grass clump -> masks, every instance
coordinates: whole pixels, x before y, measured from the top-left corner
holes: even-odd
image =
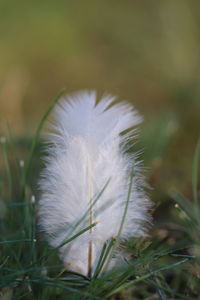
[[[174,191],[168,196],[170,209],[169,222],[163,223],[156,222],[150,238],[146,239],[131,239],[123,245],[129,252],[131,260],[121,267],[116,268],[107,272],[103,272],[109,263],[114,251],[119,245],[119,237],[104,244],[94,275],[90,277],[63,269],[57,255],[57,249],[51,249],[37,232],[36,205],[37,192],[34,181],[39,168],[32,166],[39,166],[37,159],[37,154],[40,150],[40,132],[47,117],[63,92],[56,97],[49,109],[43,117],[37,129],[32,142],[28,139],[22,140],[14,140],[11,136],[7,139],[1,139],[1,147],[4,164],[1,168],[3,173],[1,177],[0,214],[0,287],[2,299],[107,299],[117,299],[117,295],[129,299],[197,299],[200,292],[199,282],[200,274],[199,238],[200,226],[200,210],[197,191],[200,142],[195,153],[193,165],[192,180],[193,202],[178,192]],[[70,242],[97,224],[92,224],[73,236],[68,237],[60,246]],[[19,162],[16,153],[16,144],[18,152],[27,154],[27,163]],[[121,223],[120,230],[123,224],[126,213],[126,209]],[[163,152],[163,145],[168,143],[162,141],[161,146]],[[162,215],[159,207],[155,210]],[[176,202],[174,206],[172,198]]]

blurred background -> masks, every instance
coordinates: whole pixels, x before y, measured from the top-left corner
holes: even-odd
[[[181,255],[196,255],[200,261],[199,253],[200,211],[192,201],[192,163],[200,129],[200,0],[156,0],[152,1],[130,0],[86,0],[82,1],[70,0],[52,1],[0,0],[0,231],[0,241],[22,239],[30,235],[31,218],[25,219],[23,206],[31,203],[19,202],[25,199],[33,204],[38,198],[37,181],[42,164],[41,157],[43,149],[38,142],[32,165],[28,159],[35,130],[50,104],[62,88],[66,88],[66,93],[95,88],[99,94],[110,93],[133,103],[135,107],[144,117],[138,141],[133,150],[142,149],[141,159],[144,163],[148,182],[152,188],[149,192],[151,200],[155,203],[153,217],[154,223],[150,237],[153,253],[161,247],[175,249],[187,246],[189,250],[183,250]],[[174,291],[185,294],[189,297],[180,299],[191,299],[195,295],[199,296],[200,264],[194,261],[165,274],[164,287],[167,282]],[[21,258],[21,253],[27,253],[26,245],[12,247],[6,244],[4,251],[5,257],[14,257],[9,266],[15,268],[15,255],[17,263],[26,269],[26,265]],[[133,299],[162,299],[144,297],[155,292],[139,286],[139,294],[143,293],[144,298],[139,296]],[[188,201],[182,196],[177,201],[171,193],[174,189],[184,194]],[[131,250],[135,255],[137,248],[133,243]],[[164,263],[167,265],[171,260],[169,256]],[[32,211],[33,221],[36,215]],[[26,176],[27,168],[31,171]]]
[[[9,129],[17,139],[31,139],[38,122],[49,106],[52,100],[61,88],[65,87],[67,93],[83,89],[95,89],[101,93],[107,92],[116,95],[121,99],[126,99],[132,102],[144,117],[144,121],[138,146],[145,149],[144,161],[150,168],[150,182],[156,191],[156,197],[160,198],[159,189],[165,194],[174,185],[190,197],[191,185],[191,164],[196,143],[199,135],[200,91],[200,1],[190,0],[167,0],[141,1],[137,0],[115,1],[97,0],[75,1],[27,1],[23,0],[15,1],[0,0],[0,134],[5,134]]]

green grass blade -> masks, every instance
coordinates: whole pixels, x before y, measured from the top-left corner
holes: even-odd
[[[192,202],[191,202],[182,194],[181,193],[174,190],[175,191],[170,192],[170,195],[175,202],[177,202],[186,214],[194,224],[192,225],[196,224],[196,220],[194,212],[194,207]]]
[[[93,277],[94,278],[98,277],[98,276],[101,272],[105,262],[108,256],[109,255],[115,241],[114,239],[110,239],[112,240],[107,244],[109,245],[104,244],[99,260],[94,274]]]
[[[30,153],[28,159],[23,175],[22,184],[21,199],[24,200],[25,194],[25,189],[29,175],[32,164],[33,156],[39,139],[40,133],[44,124],[44,123],[56,104],[63,95],[65,93],[65,89],[62,89],[55,98],[51,104],[49,108],[43,116],[40,122],[38,127],[37,127],[36,131],[31,147]]]
[[[0,245],[9,244],[15,243],[13,244],[17,243],[32,242],[32,240],[30,239],[23,239],[19,240],[10,240],[0,241]]]
[[[9,200],[13,199],[12,198],[12,178],[10,166],[9,161],[8,154],[7,143],[6,139],[4,139],[6,140],[1,142],[2,146],[2,151],[5,164],[6,174],[7,176],[8,186]]]
[[[82,230],[80,231],[79,232],[68,239],[66,239],[57,247],[51,250],[48,254],[41,257],[40,258],[39,260],[43,262],[43,263],[46,262],[51,255],[55,253],[55,251],[56,251],[68,243],[69,243],[92,228],[98,224],[97,222],[95,223],[94,223],[88,226]]]
[[[54,249],[55,250],[59,249],[60,248],[68,243],[69,243],[84,233],[92,228],[98,224],[98,222],[96,222],[88,226],[76,234],[70,238],[66,240],[63,241],[59,246]]]
[[[131,286],[139,282],[143,281],[160,272],[163,271],[176,267],[181,264],[185,263],[189,260],[187,258],[183,260],[177,262],[160,268],[156,270],[152,271],[137,278],[122,285],[117,288],[106,295],[106,297],[109,297],[113,295],[114,294],[118,293],[123,290],[130,287]]]
[[[108,255],[107,261],[103,269],[106,270],[112,258],[115,251],[119,245],[120,241],[120,236],[124,225],[127,212],[129,203],[132,190],[133,180],[134,175],[133,170],[130,175],[130,181],[128,191],[127,199],[125,204],[124,211],[120,225],[116,239],[116,240],[111,251],[109,257]]]
[[[83,224],[83,222],[86,218],[89,213],[90,209],[94,207],[97,202],[102,195],[106,189],[110,181],[110,178],[109,178],[101,190],[94,199],[94,201],[92,198],[92,203],[91,205],[86,211],[80,219],[72,228],[71,233],[73,233],[82,222]]]
[[[103,243],[105,244],[103,245],[99,259],[94,273],[93,278],[96,278],[98,276],[100,267],[105,253],[107,248],[107,243]]]
[[[198,202],[198,196],[197,192],[198,184],[198,173],[200,158],[200,139],[199,139],[197,144],[195,152],[193,161],[192,174],[192,186],[193,194],[193,198],[196,208],[199,207]]]

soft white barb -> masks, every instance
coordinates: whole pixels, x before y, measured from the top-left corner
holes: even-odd
[[[117,236],[123,215],[128,193],[130,171],[134,166],[134,175],[131,195],[124,225],[121,234],[121,239],[126,239],[132,236],[139,237],[146,235],[146,227],[150,220],[148,213],[150,203],[144,191],[145,183],[140,173],[140,169],[136,154],[129,154],[125,153],[127,143],[133,135],[133,127],[141,123],[141,118],[131,105],[125,102],[111,105],[116,98],[107,95],[96,105],[96,92],[81,92],[61,99],[54,110],[49,130],[47,134],[48,146],[47,150],[48,154],[45,158],[46,165],[44,169],[40,180],[41,198],[39,204],[39,216],[41,229],[46,233],[51,246],[57,247],[66,239],[93,223],[98,222],[97,225],[60,249],[61,258],[66,266],[70,269],[84,274],[93,273],[99,258],[104,243],[112,238]],[[103,189],[101,196],[96,202],[95,200]],[[127,133],[119,134],[131,128]]]

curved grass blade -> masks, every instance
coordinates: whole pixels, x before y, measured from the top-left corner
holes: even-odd
[[[87,231],[89,230],[98,224],[97,222],[94,223],[88,226],[73,236],[68,239],[64,240],[59,246],[51,250],[48,254],[43,256],[39,259],[40,261],[44,259],[44,261],[48,260],[49,257],[59,249],[66,244],[71,242],[72,241],[76,238],[83,234]]]
[[[23,202],[25,195],[25,190],[27,182],[29,177],[30,171],[32,164],[33,157],[36,147],[37,143],[39,139],[40,133],[45,121],[55,106],[56,104],[63,95],[65,93],[65,89],[62,89],[58,94],[51,104],[49,108],[43,116],[36,130],[35,136],[32,143],[31,148],[26,166],[23,174],[22,183],[21,198]]]
[[[11,201],[12,197],[12,178],[10,166],[9,161],[7,149],[7,143],[6,139],[4,139],[6,140],[1,142],[2,146],[2,151],[5,164],[6,173],[7,177],[8,185],[8,192],[9,198]]]
[[[175,267],[181,264],[186,263],[189,259],[185,258],[187,259],[184,259],[175,263],[159,268],[156,270],[152,271],[137,278],[133,280],[123,284],[117,288],[107,294],[106,297],[109,297],[127,288],[128,288],[133,285],[137,283],[145,280],[152,277],[152,275],[154,275],[162,271],[164,271]]]
[[[196,148],[193,161],[192,174],[192,184],[193,194],[193,198],[196,208],[198,208],[198,196],[197,192],[198,184],[198,174],[200,158],[200,137],[199,139]]]
[[[102,268],[106,270],[112,258],[115,251],[119,245],[120,241],[120,236],[124,225],[127,212],[130,199],[132,190],[133,183],[133,179],[134,175],[133,168],[132,171],[130,175],[130,181],[128,191],[127,199],[125,205],[124,211],[120,225],[118,233],[114,244],[110,252],[110,254],[107,259],[107,262],[106,262],[104,267]]]

